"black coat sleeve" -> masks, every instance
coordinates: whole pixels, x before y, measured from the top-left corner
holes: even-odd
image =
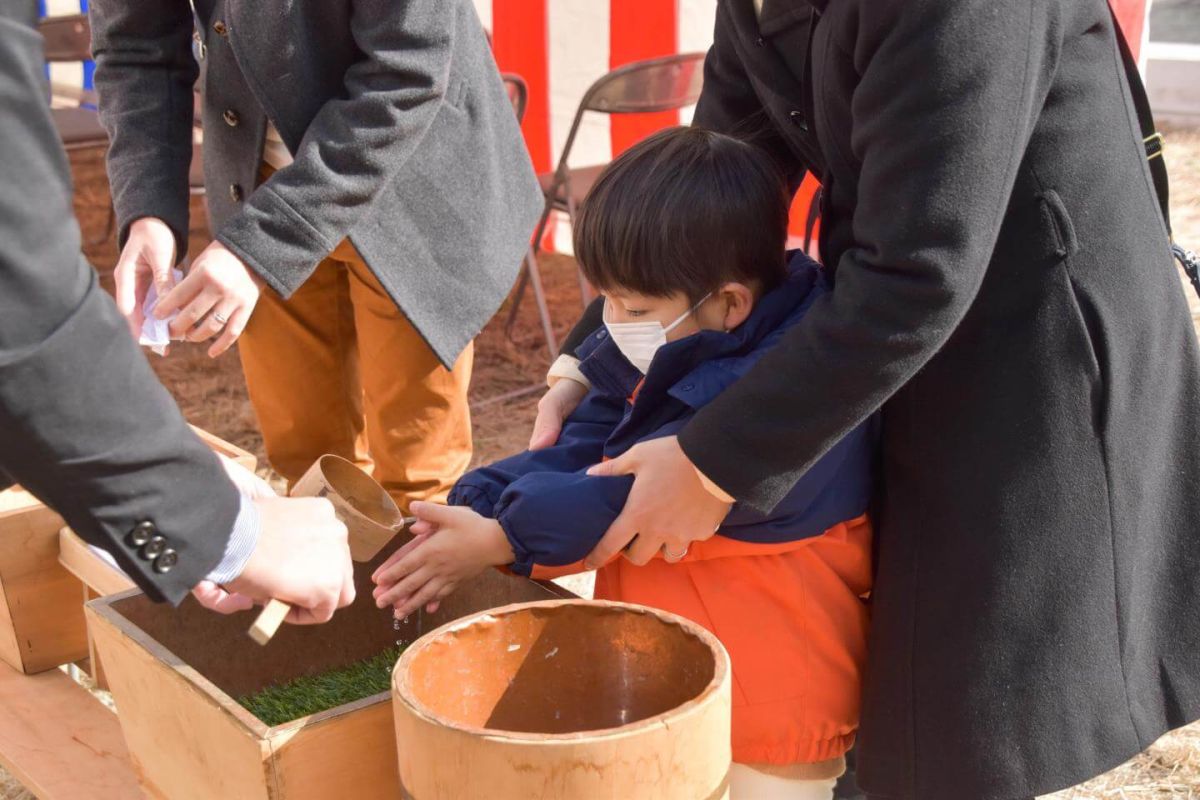
[[[192,433],[129,334],[127,326],[81,256],[79,231],[73,216],[67,163],[47,108],[42,43],[29,20],[0,12],[0,187],[0,401],[0,484],[14,480],[57,511],[82,538],[107,550],[151,597],[177,602],[221,560],[237,514],[239,498],[215,456]],[[178,563],[162,575],[125,540],[128,532],[141,521],[150,521],[178,555]]]
[[[705,58],[703,88],[694,113],[692,124],[753,143],[773,157],[786,177],[793,192],[798,188],[804,176],[806,168],[786,142],[769,117],[748,76],[737,50],[734,27],[727,3],[718,3],[713,42]]]
[[[804,320],[746,376],[699,413],[681,434],[681,445],[695,464],[728,493],[757,508],[769,510],[825,451],[878,408],[940,350],[973,302],[992,254],[1023,153],[1052,78],[1062,37],[1059,0],[881,0],[861,21],[854,53],[858,84],[847,104],[852,110],[851,154],[858,171],[857,204],[851,222],[855,241],[838,257],[835,290],[818,300]]]

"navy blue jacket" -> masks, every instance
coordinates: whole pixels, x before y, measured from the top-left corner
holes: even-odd
[[[758,300],[748,319],[732,332],[706,331],[666,344],[656,354],[639,390],[642,374],[626,360],[602,327],[575,351],[593,388],[565,423],[557,444],[545,450],[523,452],[465,474],[449,496],[449,504],[466,506],[501,523],[516,556],[512,570],[528,576],[533,565],[562,566],[581,560],[593,549],[625,504],[633,477],[592,477],[585,470],[602,460],[619,456],[638,442],[676,434],[695,413],[733,383],[779,341],[783,333],[802,319],[815,299],[828,290],[820,266],[799,252],[792,254],[787,281]],[[851,431],[801,477],[783,501],[768,515],[736,503],[716,534],[747,542],[775,544],[819,535],[832,526],[865,513],[871,491],[874,422],[870,420]]]

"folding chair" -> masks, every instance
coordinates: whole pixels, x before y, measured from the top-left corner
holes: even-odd
[[[97,110],[95,93],[79,87],[51,84],[51,115],[64,147],[68,152],[91,149],[106,150],[109,143],[107,134],[100,122]],[[90,27],[86,14],[43,18],[37,27],[45,41],[45,56],[48,63],[91,61],[90,40]],[[107,241],[115,232],[115,211],[110,200],[105,228],[99,237],[83,242],[87,246],[97,246]],[[65,107],[53,107],[55,98],[75,104]]]
[[[513,299],[505,329],[510,337],[527,286],[532,285],[551,359],[556,356],[558,349],[536,258],[551,215],[555,211],[564,212],[572,222],[577,210],[606,164],[572,168],[567,163],[585,112],[628,114],[652,113],[678,109],[696,103],[702,89],[704,53],[686,53],[628,63],[606,74],[591,85],[585,93],[576,112],[557,166],[553,173],[538,175],[546,201]],[[585,307],[591,298],[591,290],[581,272],[579,276],[582,301]]]

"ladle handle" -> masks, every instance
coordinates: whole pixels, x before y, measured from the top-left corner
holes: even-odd
[[[247,633],[259,646],[265,646],[273,637],[291,609],[291,605],[276,599],[271,599],[264,607]]]

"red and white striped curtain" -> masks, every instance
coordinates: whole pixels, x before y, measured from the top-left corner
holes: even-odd
[[[520,74],[529,84],[530,96],[523,129],[536,169],[541,173],[554,168],[579,101],[588,86],[607,71],[631,61],[674,53],[707,50],[711,42],[717,0],[474,0],[481,17],[493,35],[496,58],[502,70]],[[664,126],[690,122],[690,110],[635,117],[586,117],[572,155],[573,165],[604,163],[637,140]],[[1135,52],[1139,51],[1146,27],[1149,0],[1110,0]],[[793,234],[803,233],[804,216],[817,183],[810,177],[800,189],[793,210]]]

